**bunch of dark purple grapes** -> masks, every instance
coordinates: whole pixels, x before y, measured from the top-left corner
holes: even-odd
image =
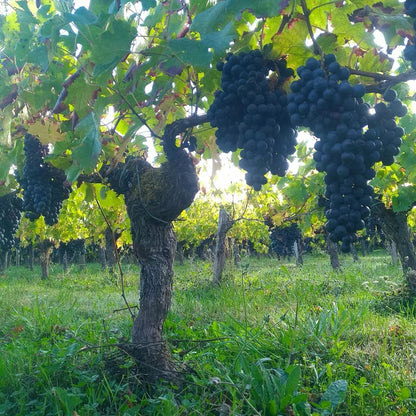
[[[287,109],[287,95],[280,86],[289,78],[294,75],[293,69],[287,68],[285,59],[274,61],[265,59],[260,50],[253,50],[247,53],[230,54],[224,62],[217,63],[217,69],[222,72],[221,77],[221,89],[215,93],[214,101],[208,110],[208,114],[211,125],[217,127],[216,134],[218,148],[224,152],[234,152],[241,148],[239,166],[246,171],[246,182],[256,190],[260,190],[262,185],[267,182],[265,175],[269,172],[284,177],[289,165],[287,159],[295,150],[297,131],[292,127]]]
[[[18,174],[16,176],[18,181],[23,189],[23,209],[25,216],[32,221],[43,215],[46,224],[51,225],[57,223],[59,214],[63,201],[68,198],[71,191],[70,187],[66,185],[66,176],[64,171],[49,164],[44,159],[48,152],[47,147],[42,145],[36,137],[26,133],[24,143],[25,163],[23,167],[22,175]]]
[[[332,241],[342,241],[342,251],[349,251],[357,231],[365,227],[364,220],[370,213],[370,207],[373,201],[373,189],[367,182],[376,176],[372,165],[381,160],[385,165],[391,164],[398,153],[404,131],[396,125],[395,118],[403,116],[407,109],[396,96],[393,90],[386,91],[384,97],[387,104],[383,102],[377,103],[373,111],[362,99],[366,91],[364,86],[360,84],[353,85],[348,81],[350,73],[347,68],[340,66],[333,54],[328,54],[323,63],[313,58],[309,58],[304,66],[298,67],[297,72],[300,78],[292,83],[288,107],[292,125],[308,127],[319,140],[315,144],[315,151],[316,170],[325,172],[326,197],[329,201],[329,206],[325,213],[327,220],[326,228]]]

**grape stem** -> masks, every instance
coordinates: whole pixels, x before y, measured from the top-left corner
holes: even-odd
[[[183,119],[179,119],[166,126],[162,139],[164,143],[175,142],[177,135],[184,132],[188,129],[205,123],[209,121],[207,113],[202,115],[193,115]]]
[[[326,5],[336,4],[338,0],[334,1],[330,1],[322,4],[317,5],[310,9],[310,13],[311,13],[315,10],[321,7],[328,6]]]
[[[366,93],[383,93],[387,88],[397,84],[411,80],[416,80],[416,71],[412,70],[402,73],[396,76],[389,75],[385,74],[359,70],[349,68],[351,74],[371,78],[372,78],[380,83],[370,85],[366,85]]]
[[[135,109],[131,104],[124,96],[121,92],[112,88],[112,90],[120,96],[120,97],[129,108],[132,112],[139,120],[149,131],[152,136],[160,139],[161,137],[154,132],[147,122]]]
[[[323,52],[321,48],[317,43],[315,38],[313,30],[309,17],[311,13],[311,10],[307,8],[306,0],[300,0],[301,5],[305,19],[305,22],[307,26],[309,34],[314,46],[314,53],[323,57]]]

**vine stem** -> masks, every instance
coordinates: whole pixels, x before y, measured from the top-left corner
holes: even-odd
[[[125,295],[124,284],[124,274],[121,266],[120,259],[118,252],[113,230],[110,222],[108,218],[104,212],[100,203],[97,197],[95,197],[95,200],[104,219],[111,232],[113,247],[114,252],[119,270],[120,275],[121,289],[121,295],[131,316],[131,317],[134,321],[135,317],[127,300]]]
[[[132,112],[147,129],[148,129],[152,136],[160,139],[160,136],[155,133],[154,131],[147,122],[147,120],[139,114],[131,104],[124,96],[120,91],[113,89],[115,88],[110,88],[112,91],[119,95],[119,96],[129,108]]]
[[[366,92],[380,93],[384,92],[387,88],[400,83],[406,82],[412,80],[416,80],[416,71],[412,70],[405,72],[395,76],[380,73],[376,73],[349,68],[351,74],[371,78],[375,80],[380,82],[376,84],[366,86]]]
[[[312,26],[309,17],[311,13],[311,10],[307,8],[306,0],[300,0],[301,5],[303,13],[305,18],[305,22],[307,26],[309,34],[314,46],[314,53],[319,55],[323,58],[323,52],[321,48],[317,43],[314,34]]]

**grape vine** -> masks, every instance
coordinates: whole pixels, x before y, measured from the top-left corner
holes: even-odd
[[[15,244],[15,240],[14,236],[19,226],[21,217],[22,207],[22,199],[18,197],[15,193],[11,193],[0,197],[0,251],[9,251]]]
[[[246,182],[256,190],[260,190],[267,181],[265,175],[269,171],[273,174],[284,176],[288,168],[287,157],[295,152],[296,139],[297,133],[292,127],[287,110],[287,95],[281,87],[284,82],[295,73],[287,67],[284,59],[274,61],[265,59],[260,50],[253,50],[247,53],[233,54],[228,55],[225,62],[219,62],[216,67],[221,73],[221,89],[215,93],[215,99],[208,111],[209,120],[212,126],[217,127],[216,134],[218,148],[224,152],[234,152],[241,148],[239,166],[246,171]]]
[[[18,172],[15,176],[23,189],[23,209],[25,216],[32,221],[43,215],[46,224],[51,225],[57,223],[60,209],[64,200],[68,198],[71,191],[70,187],[65,185],[66,177],[64,171],[49,164],[44,159],[48,152],[47,147],[42,145],[38,139],[32,135],[26,133],[24,141],[25,164],[21,176]]]

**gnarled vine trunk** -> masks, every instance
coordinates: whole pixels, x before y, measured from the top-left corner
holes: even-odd
[[[116,256],[116,252],[117,248],[115,244],[122,234],[120,230],[113,231],[108,225],[104,233],[105,239],[105,258],[104,260],[108,268],[110,274],[112,277],[115,273],[115,268],[117,261]]]
[[[141,267],[140,286],[140,307],[139,312],[133,324],[132,333],[132,342],[138,345],[138,357],[143,365],[142,372],[150,375],[156,370],[157,376],[161,376],[166,379],[171,379],[174,368],[169,358],[169,353],[163,341],[162,334],[163,325],[169,311],[171,304],[173,273],[173,265],[176,248],[176,240],[171,223],[158,223],[150,221],[144,217],[139,217],[132,221],[133,241],[134,249]]]
[[[106,255],[105,248],[101,246],[99,246],[98,249],[98,256],[99,262],[101,266],[101,270],[104,271],[106,270],[107,266]]]
[[[127,159],[125,164],[120,164],[109,176],[110,183],[116,192],[123,194],[131,224],[131,230],[134,251],[141,265],[140,286],[140,305],[138,314],[134,321],[132,331],[133,354],[137,361],[143,376],[148,380],[160,377],[169,380],[176,380],[176,372],[168,349],[163,340],[162,331],[164,323],[171,305],[173,268],[176,246],[176,239],[173,230],[172,221],[186,208],[191,204],[198,190],[198,183],[195,168],[189,156],[179,148],[173,157],[159,168],[154,168],[144,160],[133,158]]]
[[[53,248],[53,244],[51,241],[47,240],[43,240],[43,241],[39,243],[38,247],[37,247],[39,251],[39,257],[41,268],[42,273],[41,276],[42,279],[48,279],[49,277],[50,265],[50,261]]]
[[[341,265],[339,260],[337,243],[336,243],[329,239],[329,236],[326,236],[328,253],[330,257],[330,261],[332,269],[336,271],[338,271],[341,269]]]
[[[395,243],[400,258],[401,264],[406,280],[407,285],[410,293],[416,296],[416,279],[414,273],[409,273],[409,271],[416,271],[416,258],[414,248],[411,239],[410,232],[407,221],[407,211],[396,212],[389,208],[386,208],[384,204],[380,202],[374,205],[372,208],[373,213],[381,220],[381,226],[383,231],[390,240]]]
[[[216,239],[216,243],[214,259],[213,284],[218,286],[221,282],[223,272],[225,267],[226,251],[225,244],[227,232],[232,228],[234,222],[224,208],[221,207],[219,213],[218,225]]]

